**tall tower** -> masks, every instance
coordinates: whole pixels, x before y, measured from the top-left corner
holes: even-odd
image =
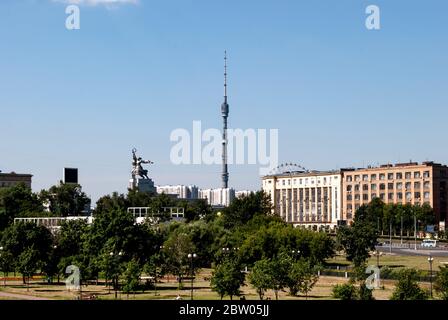
[[[223,119],[223,128],[222,151],[222,188],[228,188],[228,183],[229,177],[227,161],[227,121],[229,113],[229,106],[227,102],[227,55],[225,50],[224,59],[224,101],[221,106],[221,111]]]

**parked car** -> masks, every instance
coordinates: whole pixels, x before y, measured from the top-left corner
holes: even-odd
[[[424,239],[421,244],[422,247],[433,247],[433,248],[437,247],[437,240],[429,239]]]

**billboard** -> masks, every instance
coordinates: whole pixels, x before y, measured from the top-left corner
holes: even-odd
[[[78,184],[78,169],[76,168],[64,168],[64,183],[69,183]]]

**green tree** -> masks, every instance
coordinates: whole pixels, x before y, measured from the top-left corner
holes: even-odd
[[[90,204],[90,200],[82,190],[81,186],[77,184],[66,184],[61,181],[59,185],[52,186],[49,190],[41,190],[40,197],[46,204],[47,202],[50,212],[54,215],[60,217],[85,215],[86,205]]]
[[[32,247],[28,247],[18,256],[17,263],[16,267],[18,272],[22,274],[24,282],[27,284],[27,290],[29,290],[29,285],[30,279],[42,265],[42,262],[39,257],[39,252]]]
[[[123,292],[125,292],[126,293],[128,298],[130,293],[134,293],[138,290],[140,283],[141,268],[136,260],[132,260],[127,263],[126,268],[124,272],[124,279]]]
[[[309,293],[317,282],[319,278],[317,273],[318,269],[310,260],[305,259],[301,259],[292,263],[289,270],[288,275],[288,285],[291,295],[296,296],[299,292],[303,292],[307,298]]]
[[[192,261],[188,258],[188,254],[195,253],[195,248],[190,238],[187,234],[182,232],[178,229],[171,234],[164,244],[162,252],[163,252],[165,259],[165,264],[168,271],[172,274],[178,276],[179,288],[182,284],[182,279],[184,275],[190,273],[191,265],[190,265]],[[197,263],[196,265],[193,260],[193,268],[197,268]]]
[[[228,295],[232,301],[234,296],[240,296],[240,287],[244,284],[245,278],[245,274],[241,270],[241,265],[230,259],[226,259],[222,264],[218,265],[212,275],[211,282],[211,287],[213,291],[217,292],[222,300],[224,296]]]
[[[435,280],[435,288],[436,292],[438,292],[443,300],[448,300],[448,266],[442,266],[444,267],[440,267],[440,271],[437,276]]]
[[[428,297],[427,293],[421,288],[419,287],[418,282],[418,271],[414,269],[404,269],[400,271],[399,276],[398,282],[395,287],[394,291],[392,295],[391,300],[426,300]]]
[[[8,188],[0,188],[0,231],[3,230],[13,222],[15,217],[22,217],[37,216],[43,212],[43,208],[41,200],[33,193],[29,187],[22,183]]]
[[[243,225],[253,218],[257,214],[263,215],[267,215],[271,214],[271,209],[272,207],[270,198],[267,194],[262,191],[257,191],[259,192],[249,194],[249,195],[234,199],[230,205],[230,206],[225,209],[223,213],[224,223],[226,228],[232,228],[239,225]]]
[[[0,250],[0,269],[3,273],[4,282],[4,286],[6,286],[6,279],[8,276],[9,272],[13,270],[14,266],[14,259],[12,254],[8,251],[4,250]]]
[[[271,288],[270,262],[268,259],[263,259],[256,262],[253,267],[251,272],[249,275],[249,281],[251,285],[255,288],[259,297],[262,301],[267,290]]]
[[[345,300],[357,300],[357,296],[358,294],[355,286],[353,283],[349,282],[344,284],[338,285],[333,286],[332,292],[332,296],[336,299]]]

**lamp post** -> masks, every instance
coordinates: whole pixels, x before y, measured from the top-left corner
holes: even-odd
[[[113,276],[111,280],[112,280],[115,293],[115,299],[117,299],[118,293],[118,277],[116,274],[114,278]],[[118,263],[119,265],[119,259],[122,255],[123,257],[123,253],[124,252],[120,251],[117,256],[114,252],[110,252],[109,254],[111,258],[115,260],[116,259],[117,264],[117,268],[119,268]],[[110,288],[109,291],[110,293]],[[117,271],[116,269],[115,271]],[[113,272],[113,269],[112,270]]]
[[[296,250],[294,249],[290,252],[292,252],[292,255],[295,261],[297,259],[301,252],[300,250]]]
[[[434,259],[431,255],[431,253],[428,258],[428,261],[430,265],[430,294],[431,298],[433,297],[432,282],[432,264]]]
[[[194,253],[189,253],[188,256],[189,260],[190,258],[191,281],[191,300],[193,300],[193,284],[194,274],[193,263],[193,259],[197,258],[197,255]]]
[[[380,265],[379,262],[380,255],[381,257],[383,253],[378,250],[375,250],[374,253],[375,257],[376,255],[377,261],[377,265],[378,269]]]

